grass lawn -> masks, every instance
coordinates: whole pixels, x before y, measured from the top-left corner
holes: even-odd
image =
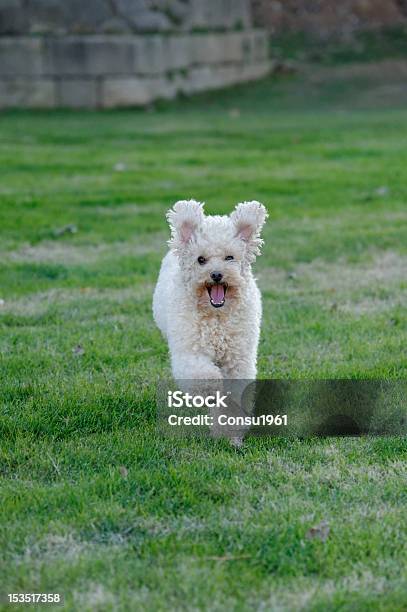
[[[388,70],[358,71],[351,67],[337,78],[334,71],[276,79],[143,112],[10,112],[0,117],[0,359],[0,469],[1,591],[6,592],[60,592],[68,610],[407,610],[406,441],[400,438],[327,439],[307,440],[249,439],[240,451],[223,441],[166,439],[156,433],[154,393],[157,381],[169,375],[168,351],[151,318],[151,297],[168,234],[164,214],[176,199],[191,197],[205,201],[209,213],[228,213],[239,200],[258,199],[266,204],[271,215],[265,231],[265,248],[255,267],[265,302],[259,360],[261,378],[406,378],[407,216],[407,119],[405,83],[393,82]],[[312,531],[324,520],[330,532]]]

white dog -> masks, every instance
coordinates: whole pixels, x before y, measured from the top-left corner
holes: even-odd
[[[255,379],[257,355],[261,318],[261,296],[251,269],[251,265],[259,253],[262,242],[260,233],[267,216],[266,208],[256,201],[240,203],[230,216],[204,216],[203,204],[192,200],[177,202],[167,215],[171,230],[170,249],[163,260],[153,299],[153,310],[155,322],[168,341],[174,378],[178,380],[211,379]]]

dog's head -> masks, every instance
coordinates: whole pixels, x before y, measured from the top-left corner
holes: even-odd
[[[239,203],[230,216],[205,216],[202,204],[192,200],[177,202],[167,215],[171,231],[170,247],[179,259],[181,274],[180,282],[196,295],[200,306],[220,308],[232,301],[238,299],[247,280],[247,274],[253,261],[260,252],[260,248],[263,242],[259,235],[268,213],[264,206],[256,201]]]

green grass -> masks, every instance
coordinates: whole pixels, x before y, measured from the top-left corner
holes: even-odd
[[[368,62],[384,60],[391,58],[398,58],[405,59],[407,38],[407,28],[403,25],[388,28],[356,31],[350,35],[342,38],[331,34],[324,37],[308,34],[304,32],[277,34],[273,36],[270,42],[271,53],[275,58],[299,61],[307,60],[329,65],[357,62]]]
[[[168,235],[164,213],[176,199],[190,197],[206,201],[209,213],[228,213],[237,201],[256,198],[266,203],[270,213],[263,254],[255,266],[265,302],[259,360],[260,378],[401,378],[406,376],[407,225],[406,220],[407,115],[400,83],[376,106],[381,79],[336,79],[334,72],[328,80],[272,80],[143,112],[10,112],[0,117],[0,202],[1,254],[0,281],[1,421],[0,472],[1,590],[17,592],[61,592],[69,610],[400,610],[407,609],[406,442],[400,438],[329,439],[307,440],[249,439],[240,451],[223,441],[161,438],[156,430],[154,393],[157,381],[169,375],[167,349],[151,317],[151,295]],[[323,520],[330,526],[327,539],[306,535]],[[77,233],[55,231],[71,223]]]

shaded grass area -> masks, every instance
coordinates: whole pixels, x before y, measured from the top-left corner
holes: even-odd
[[[169,375],[167,350],[151,318],[151,296],[168,233],[163,213],[176,199],[190,197],[206,201],[209,213],[227,213],[238,201],[255,198],[265,202],[270,212],[263,254],[255,266],[265,304],[258,372],[262,378],[397,378],[406,376],[406,300],[407,238],[405,182],[407,119],[400,94],[374,109],[378,80],[328,77],[273,80],[172,105],[159,105],[153,112],[7,113],[0,118],[0,217],[1,239],[0,296],[1,408],[0,431],[2,588],[11,591],[62,592],[68,609],[212,609],[404,610],[407,604],[405,503],[406,495],[405,439],[315,440],[249,439],[240,452],[221,441],[159,438],[155,428],[155,384]],[[327,539],[308,535],[323,522],[330,527]]]
[[[407,29],[405,25],[400,25],[381,29],[363,30],[341,38],[330,35],[324,38],[302,32],[275,35],[270,42],[272,55],[277,58],[301,61],[307,60],[327,65],[335,65],[356,62],[372,62],[390,58],[405,58],[405,51],[407,39]]]

